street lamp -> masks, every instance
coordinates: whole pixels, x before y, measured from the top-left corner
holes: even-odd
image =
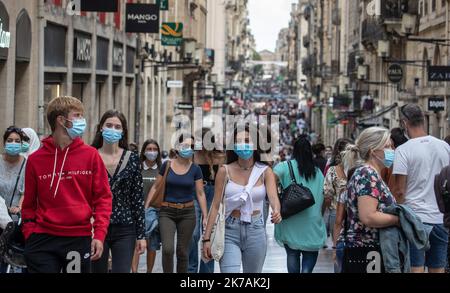
[[[196,52],[196,41],[192,39],[185,39],[183,43],[183,56],[185,60],[187,60],[191,61],[194,56],[194,55]]]

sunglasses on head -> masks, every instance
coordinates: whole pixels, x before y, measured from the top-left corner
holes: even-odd
[[[6,132],[13,133],[17,133],[22,136],[24,136],[24,134],[21,128],[15,127],[11,127],[7,128]]]

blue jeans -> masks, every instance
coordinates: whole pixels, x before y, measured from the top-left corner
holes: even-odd
[[[341,273],[342,271],[343,260],[344,252],[344,247],[345,245],[343,241],[339,241],[341,242],[337,242],[336,247],[336,260],[334,266],[334,273]]]
[[[334,235],[334,226],[336,218],[336,210],[334,209],[327,209],[324,215],[324,221],[326,226],[327,234],[328,237]]]
[[[430,246],[430,250],[426,251],[421,251],[417,249],[411,244],[410,251],[411,267],[426,267],[434,269],[440,269],[445,268],[447,264],[448,236],[449,235],[447,229],[441,224],[438,225],[428,224],[425,223],[425,227],[429,230],[432,230],[429,236]]]
[[[231,216],[227,218],[225,228],[225,249],[224,254],[220,263],[221,273],[240,273],[241,263],[243,268],[243,273],[261,273],[264,265],[266,255],[267,247],[266,231],[265,231],[263,215],[260,214],[252,218],[252,223],[244,223],[237,219]]]
[[[310,252],[298,250],[294,250],[290,248],[285,243],[285,247],[287,255],[287,263],[288,273],[293,274],[304,273],[312,273],[317,261],[319,253],[318,251],[314,252]],[[299,259],[302,257],[302,260]]]
[[[267,226],[267,222],[269,217],[270,205],[270,203],[267,197],[266,198],[264,201],[263,209],[264,221],[265,227]]]
[[[199,252],[198,246],[200,238],[202,234],[202,216],[200,207],[197,200],[194,200],[197,220],[193,236],[190,245],[189,260],[189,264],[188,273],[214,273],[214,260],[204,264],[203,260],[200,260],[200,271],[199,268]],[[214,185],[208,184],[204,186],[204,188],[206,197],[208,212],[211,206],[214,196]]]
[[[330,210],[329,215],[328,222],[330,234],[332,237],[334,234],[334,227],[336,220],[336,209],[332,209],[334,210]]]

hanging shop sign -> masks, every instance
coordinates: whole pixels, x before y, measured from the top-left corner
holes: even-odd
[[[443,97],[432,97],[428,99],[428,111],[433,112],[441,112],[445,111],[446,104],[445,103],[445,98]]]
[[[183,81],[181,80],[171,80],[167,81],[167,88],[183,88]]]
[[[450,66],[429,66],[428,69],[428,80],[431,82],[437,82],[450,81]]]
[[[387,72],[388,79],[393,83],[398,83],[402,81],[404,75],[403,68],[398,64],[391,64],[388,69]]]
[[[74,56],[75,60],[83,62],[87,62],[91,60],[91,39],[87,38],[80,37],[76,37],[75,39],[74,46],[74,52],[75,52]]]
[[[126,9],[126,32],[131,33],[159,33],[160,18],[159,13],[159,9],[158,5],[154,4],[127,4]]]
[[[94,0],[96,1],[90,0],[81,0],[81,11],[98,12],[117,12],[118,10],[118,0]]]
[[[159,7],[161,11],[168,11],[169,9],[169,0],[157,0],[156,3]]]
[[[163,46],[181,46],[183,41],[183,23],[164,23],[162,24],[161,33],[161,41]]]
[[[9,29],[9,15],[3,3],[1,1],[0,4],[0,60],[6,60],[8,56],[8,49],[10,48],[11,36]]]
[[[186,103],[182,102],[184,103],[179,103],[177,104],[177,108],[180,110],[193,110],[194,108],[193,104],[191,103]]]

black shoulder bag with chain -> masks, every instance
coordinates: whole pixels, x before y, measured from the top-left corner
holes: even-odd
[[[313,195],[310,189],[301,184],[298,184],[296,180],[291,161],[288,161],[288,165],[290,173],[291,180],[291,184],[283,191],[280,199],[281,205],[281,215],[283,219],[287,219],[313,206],[315,202]]]

